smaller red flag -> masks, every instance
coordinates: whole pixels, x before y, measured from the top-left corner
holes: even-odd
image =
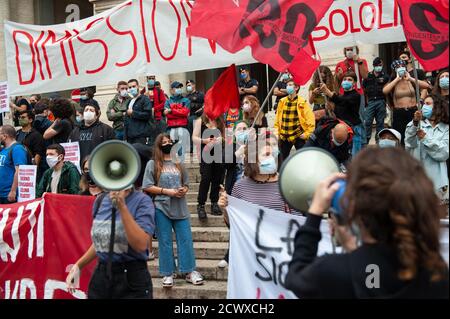
[[[236,69],[235,65],[233,64],[224,71],[210,89],[206,92],[204,103],[204,113],[211,119],[215,119],[227,112],[229,108],[240,108],[240,100],[237,82]]]

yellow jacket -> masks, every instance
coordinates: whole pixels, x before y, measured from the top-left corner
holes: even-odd
[[[306,141],[313,132],[314,132],[315,128],[315,119],[314,114],[311,108],[305,99],[299,96],[298,95],[298,100],[297,109],[301,127]],[[285,107],[286,102],[288,101],[288,96],[280,100],[278,104],[277,111],[274,128],[275,128],[275,133],[279,138],[279,132],[282,122],[283,114]]]

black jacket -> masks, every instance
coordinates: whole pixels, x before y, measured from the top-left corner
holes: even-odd
[[[33,126],[42,136],[48,128],[52,125],[52,123],[48,118],[43,115],[36,115],[34,120],[33,122]]]
[[[335,103],[335,108],[334,110],[336,117],[344,121],[350,125],[355,126],[361,124],[359,112],[361,101],[361,95],[355,90],[349,91],[351,92],[346,91],[343,95],[338,95],[335,93],[330,99],[331,102]]]
[[[443,280],[431,283],[429,272],[424,269],[420,269],[416,278],[411,281],[406,282],[398,279],[398,273],[399,267],[394,249],[386,244],[364,244],[353,252],[345,254],[332,254],[316,257],[321,234],[320,229],[321,217],[307,214],[306,222],[298,231],[295,238],[295,248],[293,256],[285,282],[286,288],[291,290],[300,298],[355,298],[366,299],[371,298],[398,299],[405,298],[409,299],[416,298],[449,298],[449,292],[448,269]],[[375,273],[371,270],[367,270],[367,265],[378,265],[380,279],[378,288],[368,288],[365,283],[369,275]]]
[[[153,120],[152,111],[152,103],[149,98],[145,95],[139,95],[136,100],[132,108],[133,112],[131,116],[126,116],[124,120],[125,130],[125,139],[134,138],[150,137],[152,133]],[[132,102],[130,100],[128,103]]]
[[[86,156],[90,154],[96,146],[108,140],[115,139],[115,133],[111,127],[97,120],[94,124],[88,127],[84,125],[80,127],[75,127],[69,137],[69,139],[72,143],[78,141],[80,146],[80,164]]]
[[[318,122],[315,130],[306,142],[304,147],[317,147],[327,151],[333,155],[337,161],[341,164],[345,164],[350,157],[351,145],[351,137],[349,137],[345,143],[339,146],[335,145],[332,140],[332,130],[336,125],[340,123],[339,120],[328,117],[324,117]]]

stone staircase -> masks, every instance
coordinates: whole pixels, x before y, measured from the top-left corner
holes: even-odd
[[[163,288],[159,272],[158,261],[158,243],[155,239],[153,242],[153,250],[157,259],[148,262],[148,268],[153,280],[153,294],[155,299],[222,299],[226,298],[228,268],[221,269],[217,267],[218,262],[223,258],[228,248],[229,235],[229,231],[226,227],[222,216],[214,216],[210,215],[210,204],[207,203],[206,208],[208,215],[208,219],[204,221],[199,220],[196,210],[197,204],[197,197],[200,179],[199,163],[187,163],[186,167],[189,173],[190,185],[190,189],[187,195],[188,206],[191,214],[190,218],[197,269],[205,279],[205,283],[200,286],[195,286],[185,281],[178,273],[172,288]],[[177,255],[175,240],[174,242],[174,254]]]

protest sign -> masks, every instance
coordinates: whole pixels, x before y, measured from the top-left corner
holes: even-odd
[[[18,202],[22,202],[31,200],[35,199],[36,182],[37,170],[37,165],[19,165],[18,186],[19,191],[18,192]]]
[[[73,163],[77,168],[81,175],[82,171],[81,173],[80,160],[81,162],[80,155],[79,142],[71,142],[69,143],[61,143],[61,146],[63,146],[65,150],[65,155],[64,157],[65,161],[69,161]]]
[[[9,112],[10,110],[9,100],[8,89],[8,84],[5,80],[5,82],[0,82],[0,113],[2,113]]]

